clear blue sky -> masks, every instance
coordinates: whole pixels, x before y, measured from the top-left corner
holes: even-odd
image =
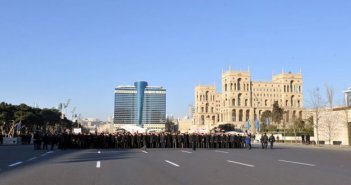
[[[37,104],[41,107],[53,107],[69,98],[72,99],[72,105],[77,107],[77,111],[85,117],[96,117],[104,120],[113,113],[114,86],[130,84],[138,80],[146,80],[151,85],[159,85],[167,88],[167,113],[183,117],[187,111],[187,105],[194,102],[194,87],[199,83],[220,85],[221,71],[231,65],[233,69],[245,69],[250,66],[253,80],[270,80],[272,72],[277,73],[283,68],[287,71],[297,72],[301,67],[304,75],[304,89],[306,104],[311,90],[317,87],[323,88],[325,81],[335,88],[337,102],[341,102],[343,90],[350,86],[351,52],[351,1],[347,0],[268,0],[264,1],[204,0],[103,0],[60,0],[55,1],[39,0],[0,0],[0,100],[14,104],[25,103],[31,105]]]

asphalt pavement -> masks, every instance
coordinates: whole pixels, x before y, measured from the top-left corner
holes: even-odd
[[[311,148],[279,145],[274,149],[261,150],[256,144],[255,149],[199,149],[195,151],[188,149],[147,149],[146,151],[137,149],[131,150],[75,150],[35,151],[29,146],[22,146],[0,147],[0,185],[7,185],[115,185],[202,185],[225,185],[229,184],[252,185],[330,185],[334,184],[343,185],[351,184],[351,152],[347,150],[322,150]]]

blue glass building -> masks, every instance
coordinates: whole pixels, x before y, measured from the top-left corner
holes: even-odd
[[[165,124],[166,120],[166,90],[161,87],[156,87],[148,86],[148,82],[140,81],[134,83],[134,86],[119,86],[115,88],[114,123],[123,125],[130,124],[139,126],[144,128],[144,125],[157,124]]]

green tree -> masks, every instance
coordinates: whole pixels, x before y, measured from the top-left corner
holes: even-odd
[[[174,127],[175,129],[175,123],[169,119],[167,119],[165,125],[165,132],[174,132],[175,131]]]
[[[223,125],[219,125],[218,127],[220,130],[224,130],[226,132],[231,131],[235,131],[235,126],[232,124],[221,124]]]
[[[261,123],[266,123],[266,122],[267,117],[270,121],[272,117],[272,112],[268,110],[267,110],[263,112],[260,119]]]
[[[279,106],[279,105],[277,101],[275,101],[273,105],[273,110],[271,115],[272,117],[272,121],[277,124],[281,124],[280,123],[283,118],[284,113],[284,109],[280,107]]]
[[[303,131],[307,134],[312,135],[314,135],[314,127],[313,116],[311,116],[307,119],[306,119]]]

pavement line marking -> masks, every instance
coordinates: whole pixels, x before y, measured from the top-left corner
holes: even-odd
[[[180,151],[184,153],[192,154],[193,153],[188,151],[182,150]]]
[[[177,164],[167,160],[164,161],[174,166],[178,167],[181,166]]]
[[[32,161],[38,158],[36,157],[34,157],[30,159],[27,161]]]
[[[43,154],[41,156],[43,157],[47,155],[47,153]]]
[[[142,152],[147,154],[148,152],[144,150],[142,150]]]
[[[295,164],[307,166],[311,166],[312,167],[317,166],[315,164],[311,164],[298,162],[283,160],[277,160],[280,162],[290,163]]]
[[[214,152],[221,153],[229,154],[229,152],[221,151],[217,150]]]
[[[101,162],[99,161],[97,161],[96,168],[101,168]]]
[[[49,151],[49,152],[46,153],[48,154],[55,153],[53,151]]]
[[[14,163],[10,165],[8,165],[8,167],[12,167],[22,164],[24,162],[18,162]]]
[[[242,163],[234,161],[227,160],[227,162],[241,165],[254,168],[256,166],[253,165]]]
[[[96,152],[99,154],[101,154],[101,151]]]

